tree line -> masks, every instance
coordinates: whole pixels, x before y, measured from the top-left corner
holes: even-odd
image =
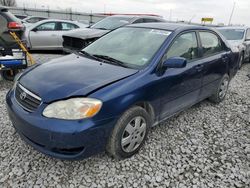
[[[0,0],[0,5],[5,6],[13,6],[11,7],[16,6],[16,0]]]

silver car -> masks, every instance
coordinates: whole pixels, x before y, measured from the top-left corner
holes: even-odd
[[[44,20],[31,25],[27,26],[23,36],[23,40],[26,42],[27,46],[30,50],[62,50],[63,46],[62,45],[63,42],[62,35],[66,33],[71,30],[81,28],[86,28],[88,25],[73,21],[64,20],[48,19],[49,20]]]
[[[231,46],[232,48],[236,48],[238,49],[240,53],[239,68],[241,68],[242,64],[246,62],[250,62],[250,28],[246,27],[220,27],[222,28],[217,28],[220,33],[225,37]]]

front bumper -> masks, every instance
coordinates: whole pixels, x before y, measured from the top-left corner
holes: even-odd
[[[25,142],[26,142],[32,146],[37,150],[47,155],[58,158],[62,159],[66,159],[70,160],[87,158],[88,157],[101,152],[105,150],[107,139],[111,132],[116,122],[116,118],[112,118],[105,120],[99,121],[95,121],[91,119],[88,119],[76,121],[72,121],[52,119],[47,118],[42,116],[42,110],[46,106],[41,106],[37,111],[33,113],[29,113],[19,106],[14,97],[13,91],[11,91],[6,95],[7,108],[9,116],[16,130]]]

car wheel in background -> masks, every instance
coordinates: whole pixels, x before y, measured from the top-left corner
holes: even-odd
[[[128,158],[132,156],[139,151],[139,150],[143,145],[147,137],[147,135],[152,123],[151,118],[147,112],[146,111],[146,110],[141,107],[137,106],[135,106],[125,112],[119,120],[114,128],[108,141],[106,149],[108,153],[109,154],[113,157],[117,159],[121,159]]]
[[[209,98],[210,101],[214,103],[218,103],[222,102],[225,98],[228,91],[229,83],[230,83],[230,79],[228,75],[227,74],[223,76],[219,84],[216,89],[214,94]]]
[[[244,62],[244,54],[243,52],[240,56],[239,65],[238,63],[238,67],[240,70]]]
[[[13,81],[15,77],[18,72],[18,70],[5,70],[1,72],[1,77],[2,75],[3,79],[10,81]]]

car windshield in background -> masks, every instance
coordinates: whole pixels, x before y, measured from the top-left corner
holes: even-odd
[[[241,29],[219,29],[219,32],[228,40],[241,40],[243,39],[245,30]]]
[[[113,30],[117,28],[121,27],[130,23],[131,17],[107,17],[109,18],[104,18],[104,19],[98,22],[92,26],[91,27],[91,28],[96,29],[100,29]]]
[[[83,49],[83,51],[93,56],[100,57],[105,57],[111,59],[116,60],[122,63],[128,67],[141,69],[141,68],[148,64],[154,55],[164,42],[171,33],[170,31],[154,29],[142,28],[127,27],[125,28],[121,28],[114,31],[106,35],[98,40],[87,47]]]

